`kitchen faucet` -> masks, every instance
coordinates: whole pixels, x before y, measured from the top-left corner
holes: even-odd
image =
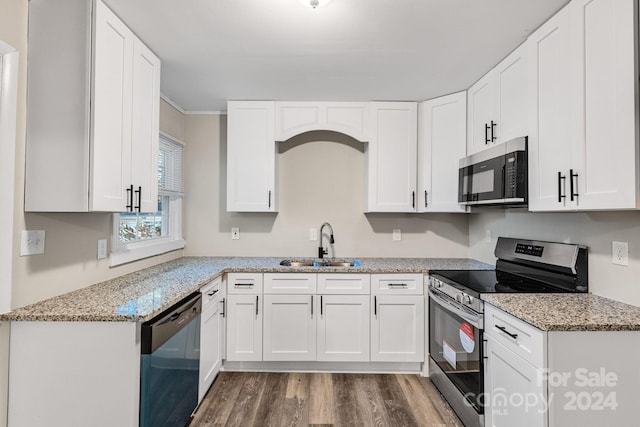
[[[328,227],[330,231],[330,235],[329,242],[331,244],[335,243],[332,226],[327,222],[325,222],[321,225],[320,230],[320,245],[318,249],[318,258],[323,259],[324,255],[328,254],[328,250],[324,248],[322,243],[323,241],[323,230],[326,225]]]

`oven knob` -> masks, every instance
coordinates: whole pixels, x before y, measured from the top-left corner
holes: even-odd
[[[463,302],[468,305],[471,305],[473,302],[473,297],[465,294],[463,297]]]
[[[461,292],[460,294],[456,294],[455,298],[457,302],[462,303],[463,299],[463,295]]]

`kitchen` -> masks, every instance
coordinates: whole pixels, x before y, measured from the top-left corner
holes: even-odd
[[[26,89],[26,57],[21,57],[19,94],[13,236],[16,255],[21,230],[47,230],[45,255],[13,258],[12,309],[186,255],[235,256],[315,256],[317,243],[308,241],[308,230],[329,219],[336,233],[335,255],[365,257],[432,257],[471,258],[494,264],[493,250],[498,236],[513,236],[584,244],[590,248],[590,289],[593,293],[635,305],[640,305],[640,293],[635,283],[640,266],[634,254],[635,242],[640,241],[637,212],[530,213],[524,210],[485,210],[470,214],[363,214],[365,165],[361,147],[352,141],[326,144],[336,136],[319,135],[316,141],[291,141],[280,146],[280,212],[276,214],[244,214],[228,213],[225,208],[226,144],[226,117],[221,114],[183,114],[165,101],[161,102],[161,130],[186,143],[185,176],[184,237],[187,243],[186,249],[110,269],[108,260],[95,260],[96,241],[111,236],[111,215],[95,213],[23,213]],[[4,1],[0,28],[0,39],[26,52],[27,1]],[[630,245],[629,267],[611,264],[611,241],[628,241]],[[231,227],[240,228],[240,240],[231,241]],[[401,229],[401,241],[392,241],[392,229]],[[7,329],[5,325],[0,328],[4,343],[7,339]],[[313,187],[314,193],[304,190]]]

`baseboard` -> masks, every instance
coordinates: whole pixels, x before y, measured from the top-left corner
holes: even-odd
[[[239,372],[312,372],[341,373],[392,373],[423,374],[423,363],[417,362],[316,362],[312,361],[308,362],[301,361],[291,362],[236,362],[224,361],[221,368],[222,371]]]

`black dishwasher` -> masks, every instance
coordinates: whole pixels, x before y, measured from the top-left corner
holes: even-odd
[[[182,427],[186,425],[197,406],[199,377],[199,338],[201,307],[201,294],[196,292],[142,325],[141,338],[140,427]]]

